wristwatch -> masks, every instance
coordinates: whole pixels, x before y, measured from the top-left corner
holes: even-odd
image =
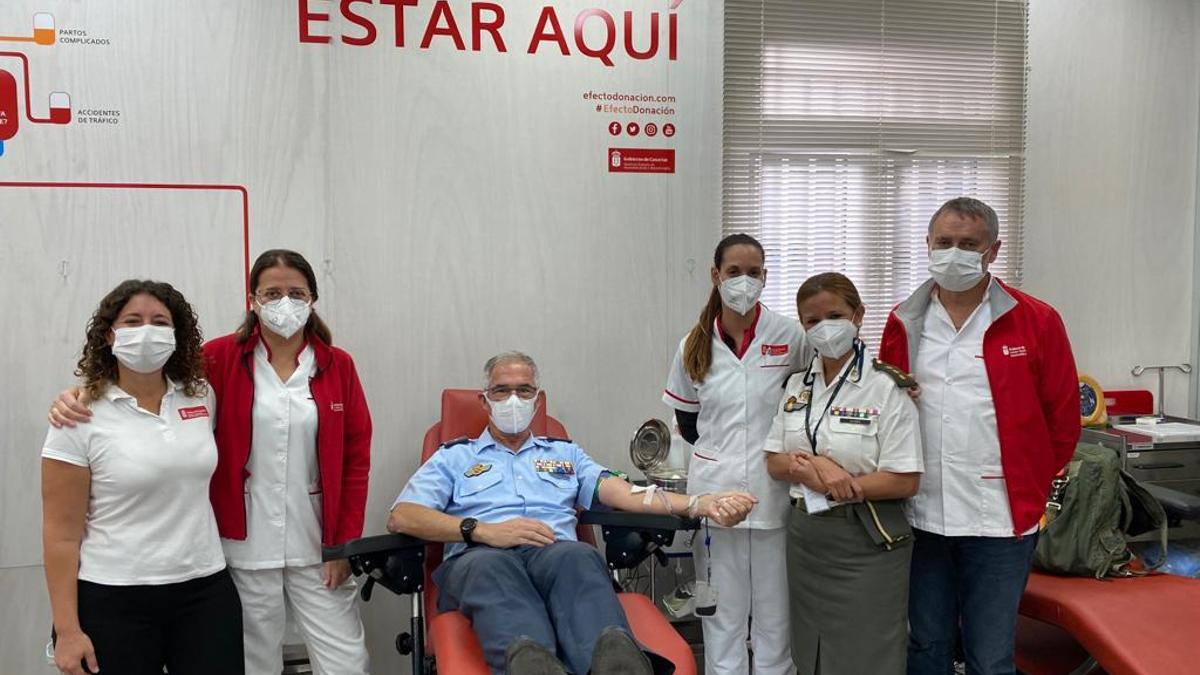
[[[459,528],[464,542],[469,546],[474,545],[473,536],[475,530],[478,523],[477,519],[469,517],[461,519]]]

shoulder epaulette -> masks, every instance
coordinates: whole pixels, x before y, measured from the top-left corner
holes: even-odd
[[[563,438],[547,436],[541,436],[537,437],[544,441],[551,442],[557,442],[572,443],[573,441],[568,438]]]
[[[873,363],[874,369],[883,373],[893,380],[899,388],[903,389],[916,388],[918,384],[914,377],[891,365],[874,358]]]
[[[447,448],[466,443],[471,441],[470,437],[464,436],[445,442],[441,444],[440,448]]]

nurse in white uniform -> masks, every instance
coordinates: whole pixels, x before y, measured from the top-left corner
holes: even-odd
[[[763,447],[788,376],[808,362],[803,331],[795,320],[775,314],[757,302],[766,279],[763,247],[749,235],[735,234],[724,238],[716,248],[711,274],[713,289],[697,324],[678,345],[662,400],[674,409],[681,433],[695,447],[689,463],[688,486],[691,495],[737,490],[753,494],[761,501],[747,519],[734,528],[711,527],[707,535],[695,537],[697,578],[707,580],[718,596],[714,615],[703,617],[706,674],[771,675],[793,673],[790,653],[786,569],[786,516],[789,508],[787,483],[769,477]],[[752,668],[747,650],[747,635],[754,655]]]

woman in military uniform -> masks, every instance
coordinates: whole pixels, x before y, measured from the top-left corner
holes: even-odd
[[[923,466],[916,406],[904,390],[916,384],[910,377],[876,360],[858,336],[865,308],[853,283],[840,273],[823,273],[806,280],[797,293],[797,309],[809,343],[817,352],[805,370],[790,376],[766,442],[768,470],[773,478],[789,481],[792,507],[789,515],[787,554],[793,660],[800,675],[904,674],[906,662],[906,622],[911,535],[901,503],[916,492]]]

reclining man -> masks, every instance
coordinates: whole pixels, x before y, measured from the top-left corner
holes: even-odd
[[[487,385],[479,401],[489,413],[489,425],[478,439],[453,441],[440,448],[412,477],[395,502],[388,521],[388,530],[446,543],[445,560],[432,575],[439,589],[439,610],[461,610],[472,623],[493,673],[538,674],[671,673],[674,668],[666,659],[644,651],[634,641],[603,558],[594,547],[575,540],[576,505],[587,510],[597,501],[613,509],[708,517],[728,527],[744,519],[757,500],[749,494],[733,492],[689,497],[660,491],[650,497],[592,460],[582,449],[570,441],[533,436],[529,429],[539,397],[536,363],[523,353],[509,352],[490,358],[485,367]]]

